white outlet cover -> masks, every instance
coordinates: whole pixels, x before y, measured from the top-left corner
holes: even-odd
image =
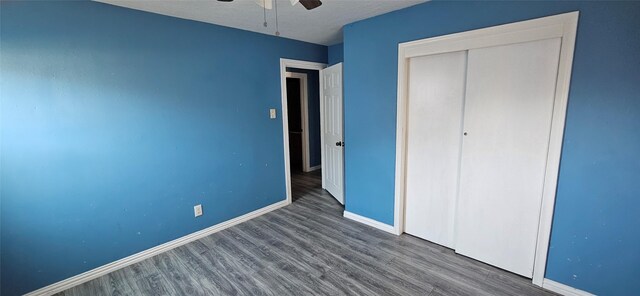
[[[194,206],[194,216],[197,217],[201,216],[203,213],[202,209],[202,205],[199,204],[199,205]]]
[[[275,119],[276,117],[276,109],[270,109],[270,117],[271,119]]]

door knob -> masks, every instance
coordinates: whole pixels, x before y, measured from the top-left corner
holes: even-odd
[[[337,146],[344,146],[344,142],[340,141],[339,141],[334,144]]]
[[[463,135],[466,136],[467,136],[467,132],[464,132]]]

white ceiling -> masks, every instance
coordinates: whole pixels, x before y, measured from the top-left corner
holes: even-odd
[[[279,30],[282,37],[289,38],[324,45],[332,45],[342,42],[342,27],[347,24],[374,16],[426,2],[428,0],[322,0],[323,4],[318,8],[308,11],[299,3],[292,7],[290,0],[277,0]],[[268,27],[263,27],[263,8],[256,4],[256,0],[236,0],[232,2],[220,2],[216,0],[96,0],[96,1],[175,17],[194,20],[251,31],[268,34],[275,34],[275,9],[267,10],[267,17]]]

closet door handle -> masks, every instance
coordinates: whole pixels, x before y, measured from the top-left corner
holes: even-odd
[[[463,135],[466,136],[467,136],[468,133],[467,132],[463,132]]]

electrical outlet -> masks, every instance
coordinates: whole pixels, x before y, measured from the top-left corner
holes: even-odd
[[[198,204],[199,205],[194,206],[194,213],[195,217],[201,216],[203,213],[202,209],[202,205]]]
[[[276,117],[276,109],[270,109],[270,119],[275,119]]]

